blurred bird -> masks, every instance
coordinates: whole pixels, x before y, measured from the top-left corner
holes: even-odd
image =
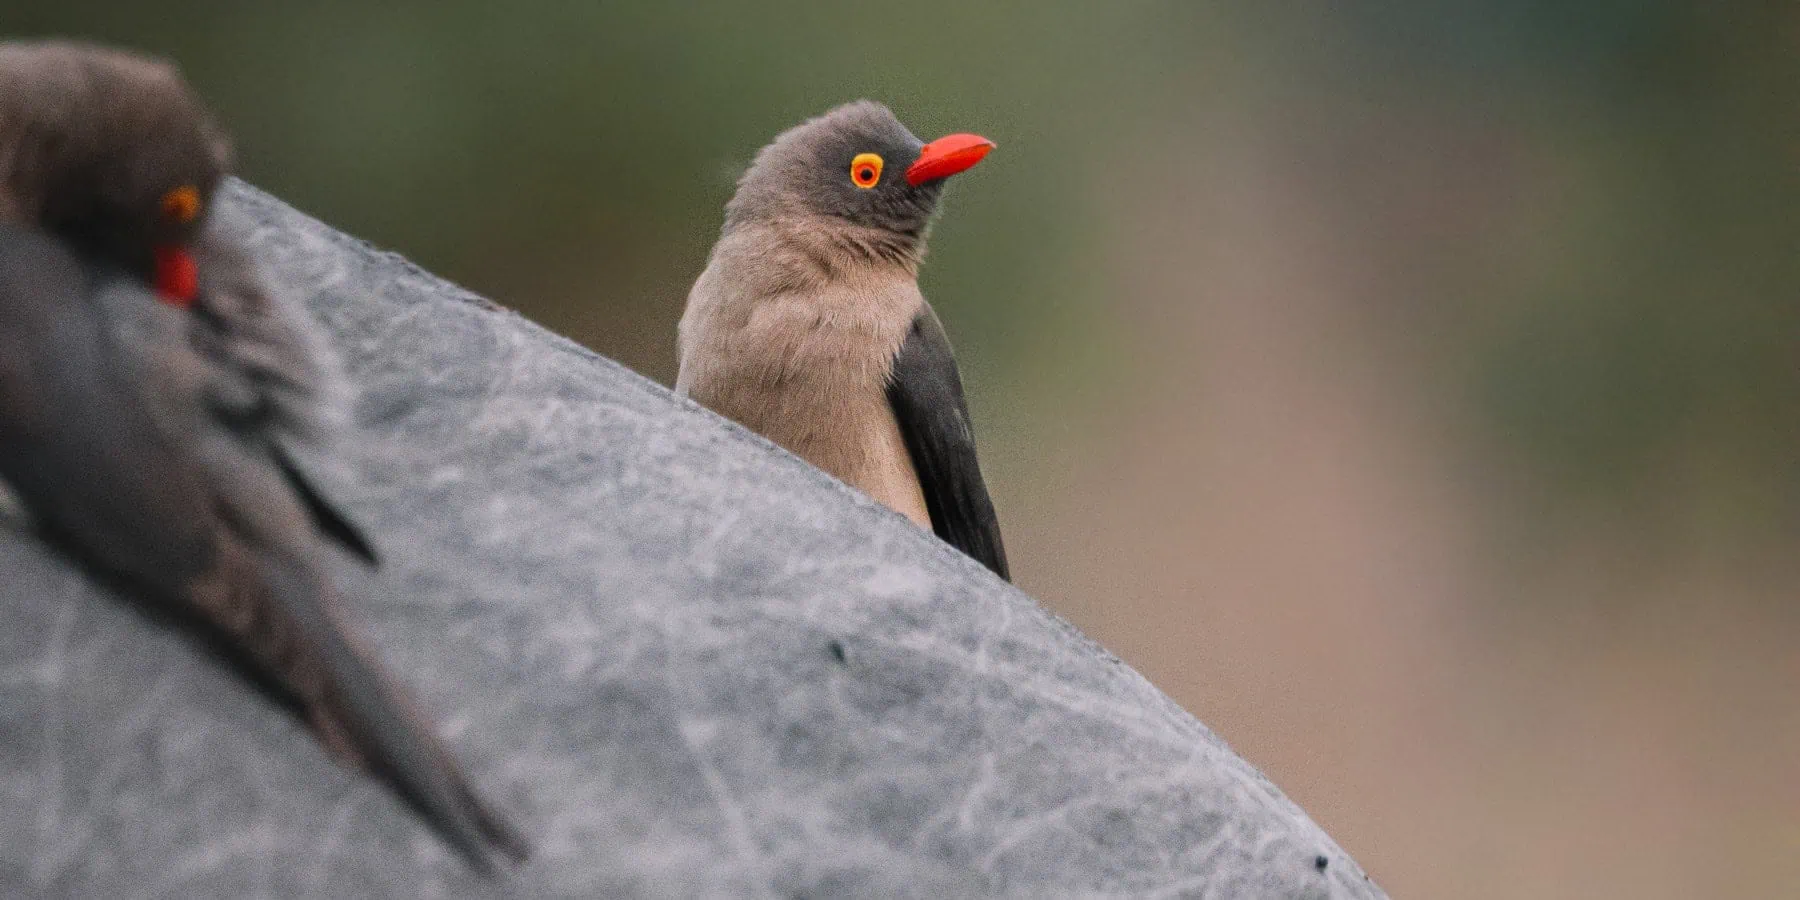
[[[334,369],[303,312],[263,282],[252,260],[209,208],[230,159],[225,139],[171,65],[83,44],[0,44],[0,472],[47,535],[70,555],[124,580],[159,609],[197,626],[278,686],[336,756],[381,773],[477,867],[491,872],[494,851],[518,861],[529,853],[525,840],[482,799],[343,615],[343,600],[326,572],[332,542],[371,563],[375,552],[354,526],[330,508],[293,463],[292,448],[325,445],[339,424]]]
[[[944,329],[916,283],[929,227],[946,179],[977,164],[995,145],[979,135],[956,134],[923,144],[884,105],[859,100],[786,131],[761,151],[741,180],[706,268],[691,290],[680,326],[678,391],[752,429],[934,532],[1005,579],[1010,577],[997,517],[982,476],[959,373]]]

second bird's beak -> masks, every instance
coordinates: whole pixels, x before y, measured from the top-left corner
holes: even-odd
[[[977,164],[996,146],[993,141],[975,134],[959,133],[940,138],[927,144],[922,148],[919,158],[907,169],[906,178],[910,185],[917,186],[962,172]]]
[[[184,309],[193,305],[198,293],[198,266],[192,255],[182,247],[175,245],[164,245],[156,248],[154,261],[155,265],[154,280],[159,297],[169,305]]]

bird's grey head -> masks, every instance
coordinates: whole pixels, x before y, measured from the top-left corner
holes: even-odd
[[[24,134],[37,136],[41,145],[15,148],[29,163],[11,171],[7,188],[37,200],[39,223],[73,241],[83,250],[149,279],[161,253],[190,244],[198,236],[211,199],[231,161],[230,143],[174,66],[160,60],[87,44],[53,41],[0,43],[0,118],[24,122]]]
[[[976,164],[995,144],[976,135],[956,134],[926,144],[913,135],[885,105],[865,100],[846,104],[784,132],[762,150],[740,181],[737,193],[727,207],[726,231],[743,224],[788,219],[821,219],[834,224],[846,222],[892,239],[909,254],[918,253],[947,178]]]

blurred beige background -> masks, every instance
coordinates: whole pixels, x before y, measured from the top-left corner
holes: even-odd
[[[0,31],[91,35],[176,56],[239,135],[244,174],[339,227],[404,253],[666,383],[674,378],[674,325],[740,167],[779,129],[858,95],[886,100],[922,138],[968,129],[996,138],[1001,149],[952,189],[923,281],[957,342],[1020,584],[1140,669],[1276,779],[1398,898],[1800,896],[1800,164],[1800,5],[1661,0],[1397,0],[1383,4],[957,2],[712,4],[214,4],[12,0]]]

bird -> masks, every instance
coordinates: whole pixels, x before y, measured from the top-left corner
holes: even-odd
[[[480,872],[494,873],[496,855],[518,862],[530,856],[529,841],[476,790],[352,621],[329,566],[335,551],[373,565],[378,557],[364,533],[330,505],[294,462],[296,449],[327,450],[343,424],[341,375],[313,325],[291,297],[266,281],[240,239],[243,229],[211,208],[231,160],[229,141],[172,64],[121,50],[66,42],[0,43],[0,450],[0,472],[46,539],[73,559],[122,584],[152,612],[192,628],[301,715],[334,758],[379,775]]]
[[[1010,573],[996,512],[982,474],[960,374],[944,327],[917,284],[930,227],[947,179],[979,163],[996,145],[987,138],[964,132],[922,143],[884,104],[862,99],[838,107],[780,134],[757,154],[728,203],[721,233],[691,291],[679,324],[677,392],[753,430],[908,518],[1010,581]]]

